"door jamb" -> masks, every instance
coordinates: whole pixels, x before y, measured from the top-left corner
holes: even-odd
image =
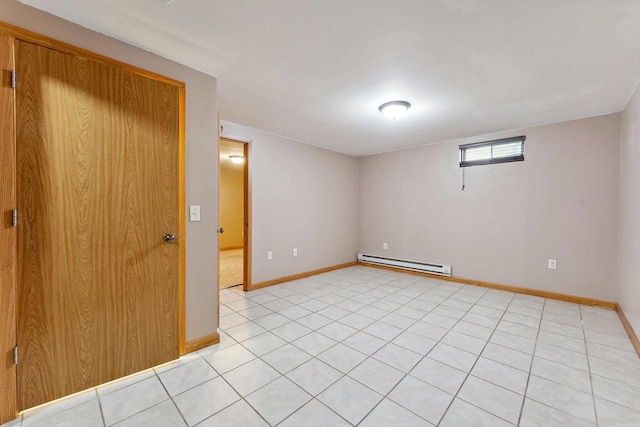
[[[244,192],[244,231],[243,242],[244,246],[243,255],[243,291],[247,291],[250,290],[251,284],[251,256],[252,252],[251,225],[251,200],[250,169],[249,165],[250,157],[250,145],[247,141],[244,145],[244,155],[245,159],[244,166],[243,188]]]

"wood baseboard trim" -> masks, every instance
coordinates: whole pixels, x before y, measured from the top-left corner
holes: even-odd
[[[220,336],[217,332],[188,342],[187,342],[185,346],[185,354],[187,354],[212,345],[220,343]]]
[[[618,315],[625,330],[631,342],[639,357],[640,357],[640,340],[637,335],[632,326],[625,315],[621,307],[616,303],[617,311]]]
[[[528,295],[585,305],[605,308],[613,310],[617,310],[617,303],[613,302],[589,298],[570,295],[547,291],[512,286],[480,281],[458,277],[449,277],[413,271],[397,268],[364,263],[360,263],[361,265],[376,268],[394,271],[453,282],[483,287]]]
[[[249,291],[271,286],[315,275],[331,271],[353,266],[359,263],[355,261],[352,262],[341,264],[306,272],[288,276],[256,284],[252,284],[248,285],[247,290]]]

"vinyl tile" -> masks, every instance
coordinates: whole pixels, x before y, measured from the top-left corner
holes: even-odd
[[[320,394],[317,399],[351,423],[355,425],[359,423],[375,406],[382,398],[382,396],[370,389],[347,376],[345,376],[336,382]]]
[[[374,409],[359,425],[361,427],[378,427],[382,426],[389,427],[429,427],[434,425],[408,410],[388,399],[384,399]]]
[[[389,399],[409,410],[433,424],[437,425],[453,399],[453,395],[447,393],[420,380],[411,376],[407,376],[396,386],[388,396]]]
[[[523,398],[523,396],[489,382],[473,376],[469,376],[458,393],[460,399],[465,401],[513,424],[517,423]]]
[[[452,403],[439,426],[442,427],[460,427],[464,426],[485,427],[507,427],[515,425],[460,399],[456,398]]]
[[[356,380],[382,395],[386,395],[405,375],[405,373],[395,368],[373,358],[369,358],[359,365],[347,375]]]
[[[592,394],[581,392],[571,388],[534,375],[530,375],[529,384],[527,390],[527,397],[538,402],[574,416],[588,422],[595,424],[595,414]]]
[[[310,394],[315,396],[321,392],[344,375],[338,371],[338,370],[314,358],[308,361],[289,372],[286,376]]]
[[[351,427],[351,424],[346,421],[326,406],[315,399],[313,399],[297,411],[282,422],[278,427]]]
[[[285,377],[281,377],[266,386],[249,395],[246,399],[249,404],[271,425],[276,425],[308,402],[312,397],[301,388]]]
[[[107,425],[113,424],[151,407],[169,398],[169,397],[157,376],[149,378],[100,397],[101,404],[105,421]]]

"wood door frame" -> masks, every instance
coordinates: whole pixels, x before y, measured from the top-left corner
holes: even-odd
[[[250,146],[249,142],[244,142],[244,155],[245,159],[244,168],[244,180],[243,184],[244,194],[244,231],[243,242],[244,246],[243,257],[243,291],[249,291],[252,285],[251,280],[251,252],[252,254],[251,247],[252,242],[251,235],[251,200],[250,169],[249,165],[250,155]]]
[[[3,87],[10,86],[10,71],[16,68],[13,56],[14,42],[18,40],[34,44],[64,53],[94,61],[148,78],[177,86],[179,94],[178,104],[179,114],[178,182],[179,216],[179,281],[178,285],[179,323],[179,355],[186,354],[186,191],[185,168],[186,158],[185,154],[186,136],[186,84],[170,78],[51,38],[4,22],[0,21],[0,43],[3,43],[0,53],[10,55],[11,70],[4,69],[0,70]],[[13,341],[17,345],[16,329],[18,320],[16,311],[17,293],[17,233],[15,228],[4,229],[11,221],[11,210],[16,207],[16,178],[17,168],[15,154],[15,92],[12,92],[9,109],[12,114],[0,116],[0,126],[4,129],[10,129],[10,148],[6,147],[6,142],[0,140],[0,159],[3,165],[9,165],[0,176],[3,183],[9,180],[12,193],[7,201],[2,198],[2,220],[0,238],[0,248],[13,247],[12,266],[0,266],[4,270],[8,270],[11,278],[10,288],[16,298],[11,302],[14,322],[0,324],[0,336]],[[16,384],[0,400],[0,425],[17,417],[17,393],[18,381],[15,365],[7,367],[3,365],[0,374],[0,385],[4,386],[8,380]],[[5,42],[10,46],[9,52],[4,52]],[[0,61],[3,65],[6,61],[3,57]],[[8,101],[0,97],[1,102]]]
[[[13,51],[13,39],[11,33],[0,25],[0,94],[0,162],[3,166],[0,170],[0,181],[3,189],[0,195],[0,211],[1,217],[0,232],[0,348],[2,356],[0,360],[0,425],[16,418],[17,412],[17,367],[10,358],[11,349],[16,347],[17,339],[17,230],[12,225],[12,210],[17,206],[16,187],[16,161],[14,92],[11,88],[11,76],[6,67],[14,68]]]
[[[250,161],[250,147],[251,141],[235,135],[220,133],[219,140],[224,140],[229,142],[243,144],[243,154],[245,160],[243,166],[243,217],[244,222],[243,227],[243,291],[247,291],[251,290],[251,246],[252,242],[251,237],[251,184]],[[220,247],[218,247],[218,301],[220,301],[219,295],[220,267],[219,263],[220,255]],[[220,144],[218,144],[218,171],[220,171]],[[218,206],[220,210],[220,178],[218,184]],[[218,311],[218,322],[219,320],[219,309]],[[221,173],[218,173],[219,178]]]

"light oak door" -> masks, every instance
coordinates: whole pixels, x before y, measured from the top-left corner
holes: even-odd
[[[165,242],[165,234],[179,234],[179,90],[176,86],[95,61],[84,59],[26,42],[15,41],[15,59],[17,80],[16,101],[17,194],[18,214],[18,408],[22,410],[177,358],[179,350],[179,241]]]

